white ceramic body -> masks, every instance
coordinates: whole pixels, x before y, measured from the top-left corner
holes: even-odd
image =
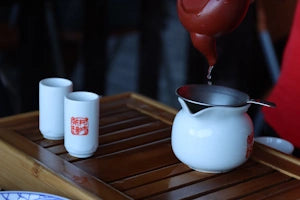
[[[60,78],[47,78],[39,81],[39,128],[44,138],[52,140],[59,140],[64,138],[64,96],[72,91],[73,85],[71,81],[66,79]]]
[[[178,159],[193,169],[199,171],[217,173],[229,171],[244,163],[249,157],[252,150],[254,133],[253,132],[253,124],[247,113],[249,105],[247,105],[240,107],[214,107],[206,108],[196,113],[191,114],[184,101],[179,98],[182,108],[177,114],[173,123],[171,141],[173,151]]]
[[[259,136],[261,137],[256,137],[255,140],[257,142],[268,146],[272,148],[287,154],[292,154],[294,150],[294,145],[290,142],[281,138],[266,136]]]
[[[65,147],[69,154],[75,157],[82,158],[91,157],[98,147],[99,127],[99,104],[100,96],[94,93],[81,91],[69,93],[65,98],[64,103],[64,107],[65,111],[64,114],[65,132],[64,143]]]

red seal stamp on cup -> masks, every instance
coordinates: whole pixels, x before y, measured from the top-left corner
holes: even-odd
[[[86,117],[71,117],[71,133],[74,135],[80,135],[85,136],[83,135],[88,135],[89,129],[88,124],[89,126],[88,122],[88,118]]]

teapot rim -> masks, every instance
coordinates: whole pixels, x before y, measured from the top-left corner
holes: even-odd
[[[189,84],[178,87],[175,92],[177,96],[181,98],[185,101],[202,106],[211,107],[241,107],[246,105],[249,103],[247,103],[250,99],[249,95],[236,89],[231,88],[229,87],[218,85],[193,84]],[[203,92],[207,92],[204,95]],[[220,103],[215,103],[219,101]]]

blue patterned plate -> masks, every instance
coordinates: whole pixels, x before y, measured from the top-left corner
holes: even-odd
[[[25,191],[0,191],[0,200],[67,200],[66,198],[55,195],[44,193],[35,192]]]

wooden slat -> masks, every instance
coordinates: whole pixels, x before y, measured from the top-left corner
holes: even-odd
[[[24,136],[30,140],[30,141],[34,141],[34,142],[43,140],[44,139],[42,135],[41,134],[40,130],[36,127],[33,127],[29,129],[25,129],[17,130],[15,131],[19,133],[19,134]]]
[[[0,129],[0,155],[8,164],[3,163],[5,162],[0,162],[0,168],[5,170],[0,170],[0,176],[12,178],[14,184],[18,184],[18,188],[25,190],[39,190],[52,193],[56,191],[63,195],[73,199],[100,199],[95,196],[106,198],[111,197],[118,199],[127,199],[125,195],[119,192],[103,182],[96,179],[80,169],[52,154],[43,148],[27,140],[22,136],[12,131]],[[14,189],[9,186],[4,189]],[[17,181],[22,181],[21,183]]]
[[[121,94],[112,96],[107,96],[100,99],[100,111],[101,115],[105,116],[108,115],[112,115],[113,113],[117,113],[124,109],[128,111],[128,107],[126,105],[131,96],[131,94],[129,93],[123,93],[125,94]]]
[[[101,156],[110,154],[115,153],[133,148],[147,144],[150,144],[157,141],[164,140],[170,137],[170,128],[168,127],[166,128],[160,129],[147,132],[128,138],[116,140],[116,141],[100,145],[98,151],[97,149],[96,155],[101,155]],[[100,144],[102,141],[100,136],[100,138]]]
[[[135,109],[145,114],[164,122],[170,125],[172,125],[173,120],[175,115],[178,111],[172,108],[162,104],[158,102],[156,102],[146,97],[141,96],[137,94],[132,94],[133,99],[132,97],[127,104],[130,108]]]
[[[115,181],[129,176],[133,176],[142,173],[177,163],[178,161],[175,157],[170,147],[169,141],[166,142],[158,143],[137,149],[132,150],[116,154],[117,155],[106,156],[98,158],[94,158],[86,160],[79,161],[74,163],[76,166],[98,178],[99,178],[107,182]]]
[[[185,173],[192,171],[189,167],[182,163],[176,163],[176,164],[154,170],[144,173],[133,176],[127,177],[125,178],[111,183],[111,185],[123,191],[123,190],[127,190],[143,185],[147,184],[167,178]]]
[[[241,183],[212,193],[196,198],[198,200],[216,199],[221,197],[224,199],[238,199],[242,197],[255,192],[272,186],[290,180],[291,178],[285,175],[278,172],[274,172],[276,173],[267,174],[264,176]]]
[[[17,130],[19,129],[18,125],[22,127],[27,125],[30,124],[37,124],[38,122],[38,111],[34,111],[36,112],[21,113],[21,114],[5,117],[0,119],[0,127],[3,128],[14,128],[12,129]]]
[[[115,114],[111,115],[102,116],[102,113],[99,114],[101,115],[100,122],[100,126],[101,128],[105,128],[105,126],[110,126],[114,123],[118,123],[123,121],[126,120],[139,117],[145,117],[147,116],[142,116],[139,112],[132,110],[127,110],[123,112],[113,113]]]
[[[194,196],[202,195],[231,186],[237,184],[250,180],[256,177],[260,177],[266,174],[272,173],[274,171],[270,168],[266,167],[262,165],[247,165],[229,173],[221,174],[214,177],[214,176],[206,180],[194,183],[188,184],[180,184],[181,181],[172,181],[166,182],[168,185],[158,184],[165,189],[162,190],[157,187],[154,188],[159,190],[154,192],[152,189],[146,193],[141,193],[140,190],[132,191],[133,192],[128,194],[137,198],[136,199],[144,198],[149,199],[181,199],[188,198]],[[159,192],[162,193],[153,196],[147,197],[149,193],[154,194]],[[171,185],[174,184],[174,186]]]
[[[136,199],[140,199],[157,194],[178,188],[183,185],[190,185],[194,183],[195,182],[204,180],[217,175],[206,173],[200,173],[195,171],[192,171],[182,174],[158,181],[144,185],[134,188],[125,191],[128,195]]]
[[[294,188],[290,190],[284,192],[276,195],[275,197],[275,195],[269,198],[266,198],[266,200],[283,200],[296,199],[296,200],[300,199],[300,186],[296,187],[298,188]]]
[[[148,123],[150,123],[154,121],[154,119],[146,116],[140,116],[135,118],[129,119],[128,119],[110,124],[111,125],[102,126],[99,131],[101,135],[105,135],[107,133],[111,133],[115,131],[122,131],[123,129],[134,128],[137,126],[142,126]],[[160,121],[156,121],[159,122],[162,124]]]
[[[53,147],[48,147],[47,150],[57,155],[61,154],[66,153],[66,150],[63,144],[59,144],[61,145],[51,146]]]
[[[120,130],[108,133],[102,135],[101,133],[100,138],[100,142],[103,144],[114,142],[119,140],[128,138],[136,136],[140,134],[141,134],[153,131],[167,128],[169,126],[167,126],[163,123],[159,121],[152,121],[154,122],[149,122],[142,124],[121,129]]]
[[[262,190],[257,191],[242,198],[239,199],[244,200],[251,200],[255,199],[256,200],[265,199],[270,198],[268,199],[273,199],[274,195],[276,197],[278,194],[287,193],[291,190],[296,189],[298,188],[299,192],[300,182],[294,179],[292,179],[289,181],[283,182],[279,184],[277,184],[271,187],[269,186],[266,188]],[[298,194],[300,195],[300,191]],[[298,198],[293,198],[296,199]]]
[[[42,138],[44,139],[37,141],[34,142],[37,144],[42,147],[46,148],[54,146],[61,145],[63,144],[63,140],[50,140]]]
[[[296,158],[297,157],[292,157],[286,154],[280,152],[274,149],[268,148],[267,146],[255,142],[253,151],[252,156],[251,158],[258,162],[271,167],[283,173],[300,180],[300,159]]]

